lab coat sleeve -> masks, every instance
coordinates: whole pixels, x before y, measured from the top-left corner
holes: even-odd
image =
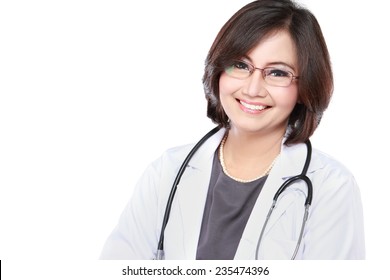
[[[313,174],[313,185],[316,186],[305,238],[305,247],[303,255],[303,259],[330,259],[334,260],[341,259],[365,259],[365,248],[362,206],[359,188],[353,176],[346,168],[341,165],[337,165],[330,168],[325,168],[318,171],[321,175]]]
[[[139,180],[134,190],[133,195],[121,215],[117,225],[107,240],[103,248],[100,259],[154,259],[158,240],[158,228],[162,226],[157,224],[162,220],[159,216],[158,187],[160,183],[161,167],[161,160],[157,160],[147,168]]]

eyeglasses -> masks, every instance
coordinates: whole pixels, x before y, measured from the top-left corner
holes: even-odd
[[[230,76],[234,78],[241,79],[245,79],[251,76],[256,69],[261,71],[264,80],[269,86],[287,87],[291,84],[293,80],[299,78],[298,76],[294,76],[291,72],[273,67],[267,67],[263,69],[256,67],[250,63],[239,60],[235,60],[229,65],[224,69],[225,73]]]

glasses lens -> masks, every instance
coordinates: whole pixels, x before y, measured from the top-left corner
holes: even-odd
[[[244,79],[250,76],[252,67],[248,64],[244,62],[240,61],[234,61],[233,63],[225,68],[225,73],[232,77],[240,79]]]
[[[263,70],[264,79],[269,85],[278,86],[289,86],[292,80],[292,76],[293,76],[290,72],[283,70],[275,68],[267,68]]]

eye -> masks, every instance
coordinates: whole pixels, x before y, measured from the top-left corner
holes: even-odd
[[[250,76],[253,70],[253,66],[252,66],[248,63],[238,60],[234,61],[232,61],[230,65],[225,68],[225,73],[234,78],[240,79],[244,79]]]
[[[234,68],[239,70],[243,70],[250,71],[250,68],[248,64],[244,62],[240,61],[235,61],[232,66]]]
[[[266,76],[278,78],[276,77],[289,77],[293,75],[290,72],[282,70],[275,68],[267,68],[263,70]]]

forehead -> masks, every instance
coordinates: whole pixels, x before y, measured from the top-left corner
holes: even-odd
[[[285,64],[292,68],[293,70],[297,71],[298,63],[298,57],[296,48],[295,44],[290,35],[287,31],[282,30],[270,34],[262,39],[247,55],[250,60],[258,67],[265,67],[269,65],[276,64]]]

